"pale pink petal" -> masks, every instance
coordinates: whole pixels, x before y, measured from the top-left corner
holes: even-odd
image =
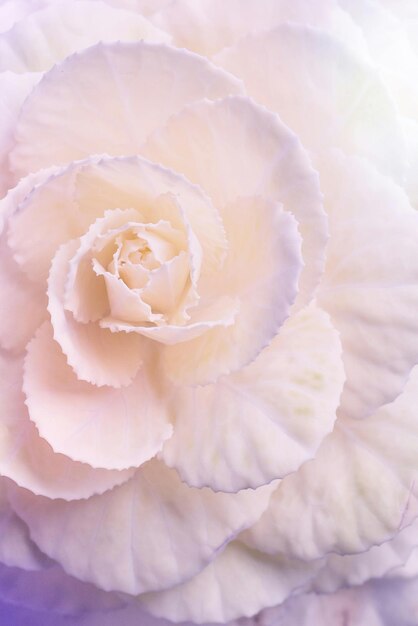
[[[325,195],[325,204],[329,214],[331,235],[328,249],[326,270],[318,295],[319,302],[328,312],[341,336],[347,380],[342,399],[342,413],[355,417],[365,416],[383,404],[392,401],[402,390],[409,372],[418,361],[418,319],[415,313],[418,306],[418,214],[412,209],[404,192],[389,179],[379,174],[372,166],[361,160],[331,152],[322,162],[318,162]]]
[[[95,467],[119,470],[140,465],[155,455],[161,448],[164,441],[171,435],[172,429],[161,397],[160,382],[148,365],[142,368],[129,387],[118,389],[107,387],[98,388],[77,379],[67,364],[58,344],[53,340],[50,325],[46,322],[29,345],[25,366],[24,385],[30,417],[36,425],[42,437],[46,439],[55,451]]]
[[[399,181],[403,179],[407,163],[401,129],[394,105],[377,72],[335,38],[322,31],[294,24],[284,24],[269,32],[244,38],[235,45],[221,53],[216,59],[224,68],[243,79],[249,94],[270,109],[277,112],[285,123],[296,133],[313,154],[329,147],[339,147],[349,154],[365,156],[384,173]]]
[[[210,56],[235,43],[248,34],[260,32],[273,28],[284,22],[289,21],[322,28],[345,40],[359,45],[360,34],[345,12],[332,0],[317,0],[313,3],[309,0],[227,0],[174,0],[159,12],[152,16],[152,22],[172,35],[175,45],[190,49],[200,54]]]
[[[296,295],[301,266],[300,249],[300,238],[294,218],[277,204],[259,197],[240,199],[223,209],[223,219],[229,245],[229,253],[221,272],[213,277],[202,291],[211,301],[222,297],[227,301],[233,298],[240,304],[234,322],[224,327],[212,328],[200,336],[185,343],[166,347],[162,355],[164,369],[170,378],[177,382],[186,384],[214,382],[219,376],[238,370],[252,361],[277,333],[288,315]],[[189,312],[193,323],[193,307]]]
[[[148,16],[168,5],[173,1],[171,0],[106,0],[107,3],[118,8],[123,8],[131,11],[135,11],[143,15]]]
[[[66,456],[54,453],[50,445],[40,437],[35,425],[29,418],[24,396],[21,390],[23,374],[22,359],[0,353],[0,474],[9,478],[19,485],[35,493],[51,498],[62,498],[68,500],[83,498],[105,491],[128,480],[132,474],[132,470],[118,471],[111,471],[103,469],[94,469],[89,465],[73,461]],[[42,358],[44,364],[48,357],[45,353]],[[52,422],[56,423],[57,418],[54,414]]]
[[[323,211],[317,176],[298,140],[280,121],[277,117],[248,99],[239,97],[230,97],[213,103],[203,102],[188,107],[178,115],[170,119],[167,125],[152,136],[144,147],[145,155],[186,175],[189,180],[200,185],[210,196],[224,219],[223,212],[228,205],[234,204],[238,207],[242,199],[249,196],[260,196],[262,203],[266,199],[281,203],[286,211],[292,212],[298,223],[302,239],[302,252],[305,264],[299,283],[299,305],[308,302],[316,286],[323,268],[325,247],[327,235],[326,217]]]
[[[418,457],[416,453],[418,438],[416,411],[418,391],[418,368],[415,368],[403,393],[391,404],[385,406],[365,420],[338,419],[333,433],[325,438],[314,460],[308,462],[295,473],[285,478],[271,498],[269,508],[259,521],[246,535],[246,542],[271,553],[280,552],[303,559],[316,558],[330,552],[342,554],[357,553],[388,540],[414,520],[418,513],[417,487],[418,481]]]
[[[48,310],[50,314],[55,339],[59,344],[65,355],[69,364],[79,379],[99,386],[108,385],[116,388],[130,384],[141,366],[144,356],[144,342],[140,336],[131,336],[125,333],[114,334],[95,323],[82,324],[76,321],[71,313],[65,310],[64,305],[66,281],[69,269],[69,262],[76,252],[79,244],[78,240],[73,240],[63,245],[56,254],[52,263],[48,284]]]
[[[174,435],[164,446],[161,457],[168,465],[177,469],[185,483],[200,487],[204,485],[223,491],[235,491],[247,487],[253,488],[290,473],[314,455],[324,436],[330,432],[333,426],[344,379],[339,338],[325,313],[312,305],[292,317],[285,323],[280,333],[250,366],[228,377],[223,377],[215,384],[202,387],[179,387],[170,399],[175,422]]]
[[[254,523],[267,505],[272,487],[264,487],[235,494],[215,493],[208,489],[194,489],[182,484],[176,472],[153,460],[141,468],[129,482],[100,496],[68,504],[62,501],[53,501],[33,495],[22,489],[11,494],[13,507],[29,526],[31,537],[44,552],[62,564],[66,571],[80,579],[93,582],[103,589],[121,590],[132,594],[163,589],[181,582],[200,571],[213,558],[223,545],[240,531]],[[60,540],[64,531],[65,541]]]
[[[77,55],[72,56],[46,74],[43,79],[22,108],[16,132],[16,146],[9,157],[13,171],[19,175],[53,164],[61,164],[93,154],[104,153],[112,155],[137,154],[146,137],[186,104],[205,97],[216,98],[241,91],[241,86],[237,80],[197,55],[163,45],[139,42],[133,43],[99,44]]]
[[[6,349],[18,352],[23,350],[29,340],[47,315],[46,306],[45,290],[30,282],[17,264],[13,256],[13,251],[8,245],[6,238],[6,226],[7,222],[13,214],[17,213],[20,205],[36,186],[41,185],[53,175],[58,169],[53,167],[36,173],[25,178],[0,201],[0,345]],[[30,307],[30,315],[28,315],[28,307]]]
[[[164,617],[177,622],[188,620],[198,624],[206,622],[223,623],[239,617],[251,617],[265,607],[274,606],[282,602],[313,576],[317,565],[285,559],[279,556],[273,557],[248,548],[237,540],[229,544],[221,554],[206,568],[199,574],[186,583],[168,590],[138,597],[138,602],[158,617]]]
[[[100,42],[133,41],[143,40],[160,43],[169,43],[169,35],[160,30],[143,17],[125,10],[113,8],[98,0],[73,0],[69,2],[56,2],[23,18],[12,29],[0,36],[0,71],[9,70],[19,73],[45,71],[74,52],[82,50]]]
[[[50,559],[41,553],[39,549],[31,540],[26,526],[23,521],[19,518],[11,507],[7,495],[8,480],[2,477],[0,479],[0,560],[1,564],[11,567],[18,567],[30,571],[37,571],[51,564]]]
[[[12,185],[13,177],[9,169],[8,159],[10,150],[14,144],[14,132],[22,103],[30,92],[40,79],[40,74],[34,74],[18,75],[10,71],[5,71],[0,73],[0,199]],[[0,26],[1,24],[1,13],[0,15]]]
[[[0,237],[0,343],[3,348],[14,351],[21,351],[33,335],[37,328],[47,316],[47,302],[45,294],[38,286],[31,283],[12,257],[12,251],[7,244],[6,238],[3,233]]]

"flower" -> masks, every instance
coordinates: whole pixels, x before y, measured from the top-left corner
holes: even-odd
[[[369,578],[416,575],[414,554],[416,523],[418,355],[418,228],[416,176],[418,112],[414,81],[418,60],[414,45],[416,9],[407,2],[338,0],[222,0],[22,2],[1,4],[5,27],[0,39],[1,124],[0,129],[0,282],[2,310],[0,321],[0,517],[5,529],[0,540],[1,597],[7,602],[69,615],[109,611],[111,618],[223,623],[260,614],[260,619],[309,620],[324,602],[316,594],[365,583],[359,597],[370,598]],[[356,591],[330,596],[343,613]]]

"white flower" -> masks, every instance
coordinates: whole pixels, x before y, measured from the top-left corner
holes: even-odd
[[[418,60],[414,35],[418,10],[414,3],[367,0],[142,0],[22,2],[0,4],[0,113],[0,257],[0,518],[6,528],[0,540],[0,587],[3,600],[67,615],[109,610],[109,619],[151,619],[221,623],[252,617],[313,625],[322,606],[351,606],[355,590],[326,598],[314,595],[364,583],[365,614],[346,613],[353,619],[378,619],[370,578],[415,575],[414,556],[403,569],[415,544],[418,461],[418,317],[418,177],[418,94],[415,84]],[[125,613],[111,612],[128,603]]]

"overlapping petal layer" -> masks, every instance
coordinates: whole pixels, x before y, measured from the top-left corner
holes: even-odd
[[[392,403],[381,408],[373,415],[364,420],[340,418],[333,432],[323,442],[314,460],[307,462],[299,471],[284,479],[271,498],[268,509],[256,525],[245,535],[250,544],[271,553],[279,552],[305,559],[314,559],[330,552],[345,554],[360,552],[388,540],[414,520],[418,513],[416,490],[418,467],[416,451],[418,432],[416,405],[418,389],[418,371],[416,367],[402,394]]]
[[[188,485],[205,486],[224,491],[235,491],[247,487],[253,488],[294,471],[303,462],[314,455],[322,439],[333,427],[344,378],[339,339],[328,318],[321,309],[310,306],[288,320],[279,334],[252,364],[233,375],[220,378],[216,384],[199,387],[180,387],[172,394],[171,403],[174,419],[174,434],[162,449],[161,458],[170,466],[174,466]]]
[[[127,155],[138,154],[142,144],[149,134],[185,105],[202,98],[213,99],[242,91],[238,80],[194,54],[159,44],[135,43],[118,43],[106,45],[100,44],[67,59],[60,65],[48,72],[22,108],[16,130],[16,145],[10,156],[12,170],[20,176],[49,165],[62,164],[94,154]]]
[[[29,418],[22,388],[23,369],[21,357],[12,357],[1,351],[0,356],[0,407],[2,418],[0,429],[0,474],[10,478],[16,483],[36,494],[40,494],[52,498],[75,499],[88,497],[96,493],[101,493],[129,479],[133,471],[110,471],[103,469],[94,469],[89,465],[73,461],[69,457],[55,453],[49,444],[41,438],[34,424]],[[53,423],[57,424],[58,415],[54,414]],[[48,363],[43,355],[43,368]]]
[[[222,547],[242,530],[255,522],[266,508],[273,486],[231,494],[215,493],[209,489],[197,490],[182,483],[176,473],[157,461],[152,461],[142,467],[129,482],[102,495],[70,504],[38,497],[25,490],[15,490],[11,495],[13,506],[28,525],[32,537],[45,553],[59,562],[67,572],[82,580],[93,582],[104,590],[118,590],[133,594],[162,589],[183,582],[199,571],[212,560]],[[66,542],[59,541],[64,529]]]
[[[140,15],[111,7],[104,2],[98,1],[75,0],[70,2],[62,2],[51,4],[27,16],[20,21],[0,39],[0,71],[10,70],[17,73],[38,72],[47,70],[76,51],[85,49],[101,41],[105,42],[120,41],[135,41],[142,40],[160,43],[169,43],[170,35],[161,31]]]
[[[251,617],[263,608],[279,604],[294,591],[312,578],[317,567],[315,564],[308,565],[303,562],[267,555],[249,548],[237,541],[232,541],[214,561],[199,574],[184,584],[167,591],[142,596],[137,600],[156,616],[167,618],[175,622],[191,621],[198,624],[207,623],[224,623],[239,617]]]

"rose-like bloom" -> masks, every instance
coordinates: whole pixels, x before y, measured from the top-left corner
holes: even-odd
[[[342,623],[401,624],[391,589],[417,574],[418,386],[418,182],[417,3],[391,0],[73,0],[8,0],[0,5],[0,349],[0,600],[52,614],[21,614],[24,621],[59,624],[60,615],[75,615],[76,624],[166,624],[172,622],[251,624],[254,614],[261,624],[295,626]],[[405,589],[406,604],[414,595],[414,581]],[[367,580],[389,576],[391,581],[368,584]]]

